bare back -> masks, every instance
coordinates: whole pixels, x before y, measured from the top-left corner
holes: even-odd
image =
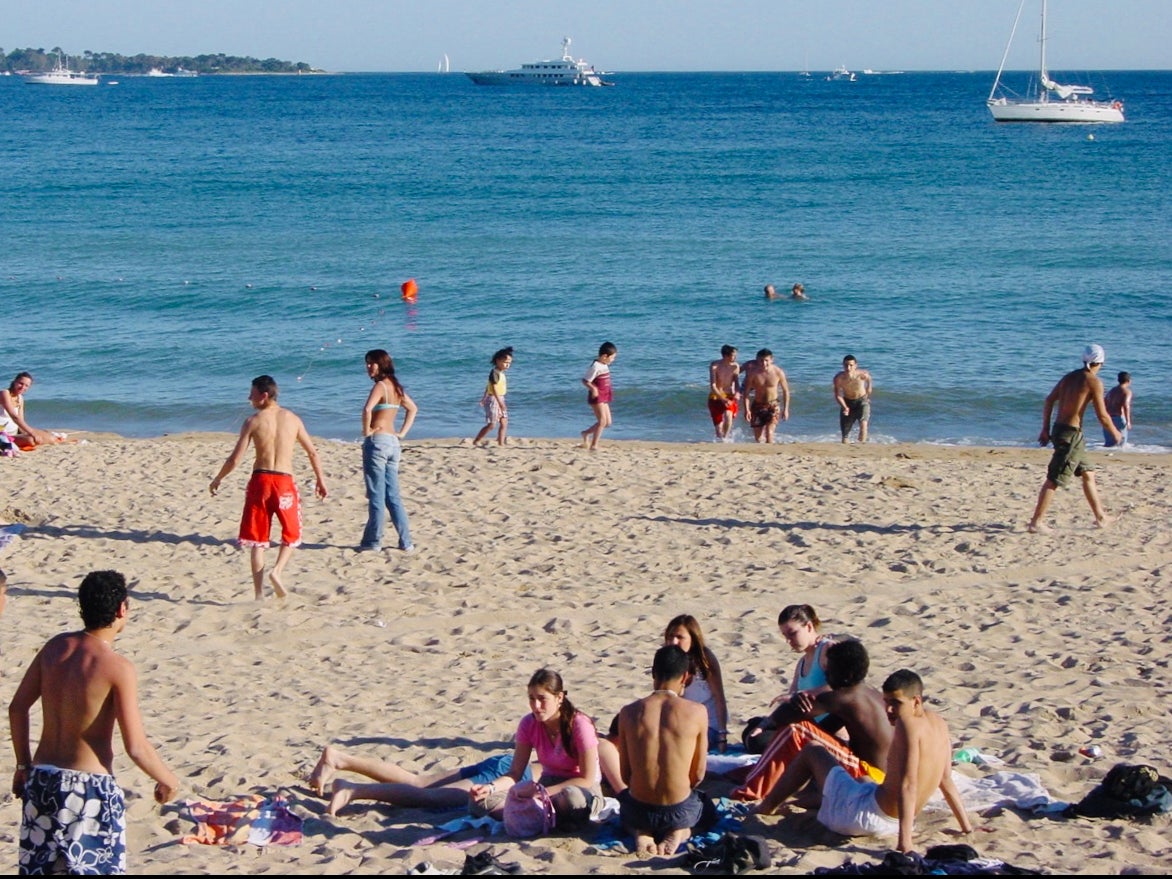
[[[1120,386],[1116,386],[1106,393],[1104,400],[1106,409],[1109,415],[1113,417],[1125,417],[1125,408],[1130,396],[1131,391]]]
[[[938,788],[943,790],[945,783],[951,786],[951,739],[946,722],[936,713],[925,710],[923,716],[896,722],[888,757],[887,774],[876,795],[876,801],[883,811],[893,817],[898,816],[901,789],[907,777],[915,781],[913,817],[918,813]]]
[[[672,694],[658,692],[623,707],[620,714],[619,733],[620,764],[623,778],[635,800],[650,805],[669,805],[682,802],[703,778],[706,770],[708,714],[705,706]]]
[[[43,727],[33,762],[89,772],[112,774],[112,737],[117,715],[116,700],[122,696],[120,690],[129,679],[133,693],[133,671],[128,660],[116,654],[110,645],[97,637],[83,632],[58,635],[47,643],[36,660],[35,675],[39,676],[39,695],[42,703]]]
[[[888,719],[882,694],[878,689],[862,684],[823,692],[816,697],[815,704],[819,710],[827,710],[843,721],[849,734],[850,748],[858,757],[875,767],[886,771],[893,737],[893,727]]]
[[[249,417],[246,423],[248,435],[255,449],[256,460],[253,468],[291,474],[295,446],[300,442],[304,445],[302,438],[305,432],[301,419],[293,412],[275,405],[271,405]]]
[[[364,410],[364,418],[366,422],[368,434],[383,433],[394,434],[396,418],[405,401],[392,382],[386,378],[375,382],[369,395]]]

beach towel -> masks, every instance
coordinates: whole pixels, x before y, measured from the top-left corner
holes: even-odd
[[[180,838],[183,844],[238,845],[249,843],[257,846],[274,845],[299,845],[302,840],[302,819],[290,811],[283,796],[264,797],[259,795],[247,795],[230,802],[218,802],[203,800],[185,800],[184,812],[196,825],[196,832]]]
[[[717,842],[725,833],[742,831],[744,817],[751,808],[751,804],[735,802],[724,797],[710,798],[705,810],[705,817],[697,828],[693,828],[690,844],[699,847]],[[621,826],[619,803],[608,798],[608,807],[603,813],[605,819],[600,815],[600,822],[590,841],[592,848],[599,852],[630,854],[634,852],[634,837]],[[613,802],[613,812],[610,806]]]
[[[1002,806],[1008,806],[1032,812],[1055,812],[1065,810],[1069,804],[1052,798],[1036,774],[1005,771],[974,779],[953,770],[952,777],[966,810],[978,813]],[[944,811],[949,808],[938,790],[927,803],[925,809]]]

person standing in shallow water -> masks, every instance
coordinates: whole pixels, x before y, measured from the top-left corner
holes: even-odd
[[[391,356],[384,349],[374,349],[367,352],[365,359],[367,373],[374,383],[362,411],[363,445],[363,472],[368,502],[368,518],[359,549],[364,552],[381,550],[387,510],[398,535],[398,549],[408,553],[415,550],[410,535],[407,513],[401,499],[398,475],[401,455],[401,439],[405,438],[415,419],[418,409],[397,378]],[[402,427],[396,431],[395,424],[400,409],[405,413]]]
[[[1082,431],[1082,421],[1086,406],[1091,403],[1104,432],[1118,445],[1122,443],[1122,435],[1112,421],[1105,405],[1103,388],[1098,373],[1105,360],[1105,353],[1101,345],[1088,345],[1083,355],[1084,367],[1067,373],[1054,387],[1044,402],[1043,423],[1038,442],[1043,446],[1052,441],[1054,450],[1028,529],[1032,533],[1049,531],[1042,521],[1057,488],[1067,485],[1073,476],[1081,477],[1084,494],[1094,516],[1096,527],[1103,527],[1109,523],[1099,498],[1092,465],[1088,456]],[[1050,418],[1055,406],[1059,409],[1051,429]]]
[[[842,361],[842,370],[836,374],[833,380],[833,387],[835,399],[840,408],[840,429],[843,443],[847,443],[853,426],[856,422],[859,427],[859,443],[867,442],[870,413],[870,400],[872,392],[872,378],[868,371],[859,369],[856,358],[848,353]]]
[[[1131,389],[1131,377],[1129,372],[1119,372],[1117,376],[1117,385],[1106,393],[1104,400],[1107,411],[1113,423],[1122,436],[1122,440],[1116,443],[1109,433],[1104,428],[1104,444],[1108,447],[1112,447],[1125,445],[1132,426],[1131,421],[1131,407],[1133,393]]]

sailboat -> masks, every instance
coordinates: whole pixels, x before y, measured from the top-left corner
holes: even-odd
[[[991,91],[987,103],[994,119],[1001,122],[1122,123],[1124,119],[1122,102],[1117,100],[1109,102],[1089,99],[1094,90],[1087,86],[1058,84],[1049,78],[1046,60],[1046,34],[1047,0],[1042,0],[1041,9],[1040,52],[1040,85],[1036,94],[1022,98],[1013,98],[998,94],[1005,64],[1026,0],[1022,0],[1017,16]]]
[[[450,60],[448,55],[444,53],[443,57],[438,63],[437,68],[437,72],[444,73],[450,72]]]

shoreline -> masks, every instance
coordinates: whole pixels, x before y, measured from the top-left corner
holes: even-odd
[[[839,449],[858,447],[881,449],[927,449],[1050,453],[1053,447],[1036,444],[1002,444],[987,442],[951,442],[934,439],[922,439],[913,441],[886,439],[881,434],[862,444],[854,440],[844,444],[832,439],[802,439],[778,441],[770,445],[803,453],[826,448]],[[130,442],[148,442],[175,439],[196,440],[200,438],[237,437],[237,430],[180,430],[147,435],[128,435],[106,430],[75,429],[64,427],[53,430],[67,435],[71,441],[116,440]],[[604,434],[604,446],[633,447],[708,447],[736,451],[755,448],[765,450],[771,446],[750,441],[716,442],[712,439],[678,440],[620,438]],[[1172,454],[1172,448],[1154,444],[1128,444],[1122,448],[1107,449],[1091,434],[1090,452],[1109,458],[1133,455],[1143,457]],[[404,447],[417,444],[458,445],[471,445],[471,438],[483,423],[471,423],[466,434],[439,436],[412,435],[404,443]],[[568,434],[556,436],[531,436],[509,433],[509,446],[518,448],[552,444],[578,445],[576,440]],[[343,445],[361,445],[361,436],[349,439],[320,433],[310,429],[314,441]]]
[[[560,670],[576,704],[604,728],[620,706],[650,690],[647,667],[668,618],[694,613],[723,668],[733,738],[788,683],[796,660],[777,635],[776,612],[787,603],[812,603],[829,631],[859,636],[871,654],[873,684],[900,666],[918,670],[956,742],[1006,760],[1006,767],[960,767],[981,776],[1002,768],[1036,775],[1054,799],[1077,801],[1116,762],[1151,763],[1167,774],[1163,745],[1171,736],[1165,621],[1172,615],[1169,456],[1092,454],[1104,503],[1118,522],[1097,530],[1077,485],[1060,492],[1049,511],[1050,535],[1025,532],[1049,450],[832,443],[774,446],[608,440],[593,454],[567,440],[522,440],[515,446],[474,448],[465,440],[407,440],[400,474],[417,554],[355,552],[366,515],[358,446],[316,439],[331,496],[311,499],[312,472],[299,451],[293,469],[303,495],[304,541],[285,570],[289,599],[253,601],[246,554],[234,546],[249,464],[230,475],[215,498],[206,490],[236,435],[198,432],[141,440],[92,433],[0,463],[7,490],[0,518],[26,527],[0,554],[9,582],[2,684],[9,699],[34,652],[51,634],[78,627],[75,586],[88,570],[113,567],[130,580],[134,610],[116,649],[136,663],[146,734],[184,783],[180,797],[226,800],[249,793],[282,793],[305,822],[298,847],[180,845],[191,825],[177,805],[155,806],[150,783],[115,744],[115,770],[127,796],[131,873],[249,874],[263,868],[293,874],[400,872],[424,860],[458,869],[465,854],[445,841],[416,845],[455,813],[353,805],[332,819],[304,782],[326,743],[400,762],[416,770],[450,769],[505,749],[526,707],[524,681],[540,665]],[[1159,872],[1167,863],[1162,823],[1047,819],[1003,808],[973,819],[981,830],[967,840],[981,855],[1048,872]],[[743,831],[768,837],[779,873],[879,859],[888,847],[883,839],[840,839],[818,829],[811,813],[795,810],[780,817],[746,821]],[[649,865],[572,835],[519,842],[490,837],[492,847],[530,872],[639,874]],[[930,812],[917,823],[917,849],[955,841],[948,814]],[[0,858],[15,863],[20,807],[10,799],[0,830]],[[1076,755],[1088,743],[1102,746],[1098,760]],[[729,786],[713,779],[704,786],[718,795]]]

